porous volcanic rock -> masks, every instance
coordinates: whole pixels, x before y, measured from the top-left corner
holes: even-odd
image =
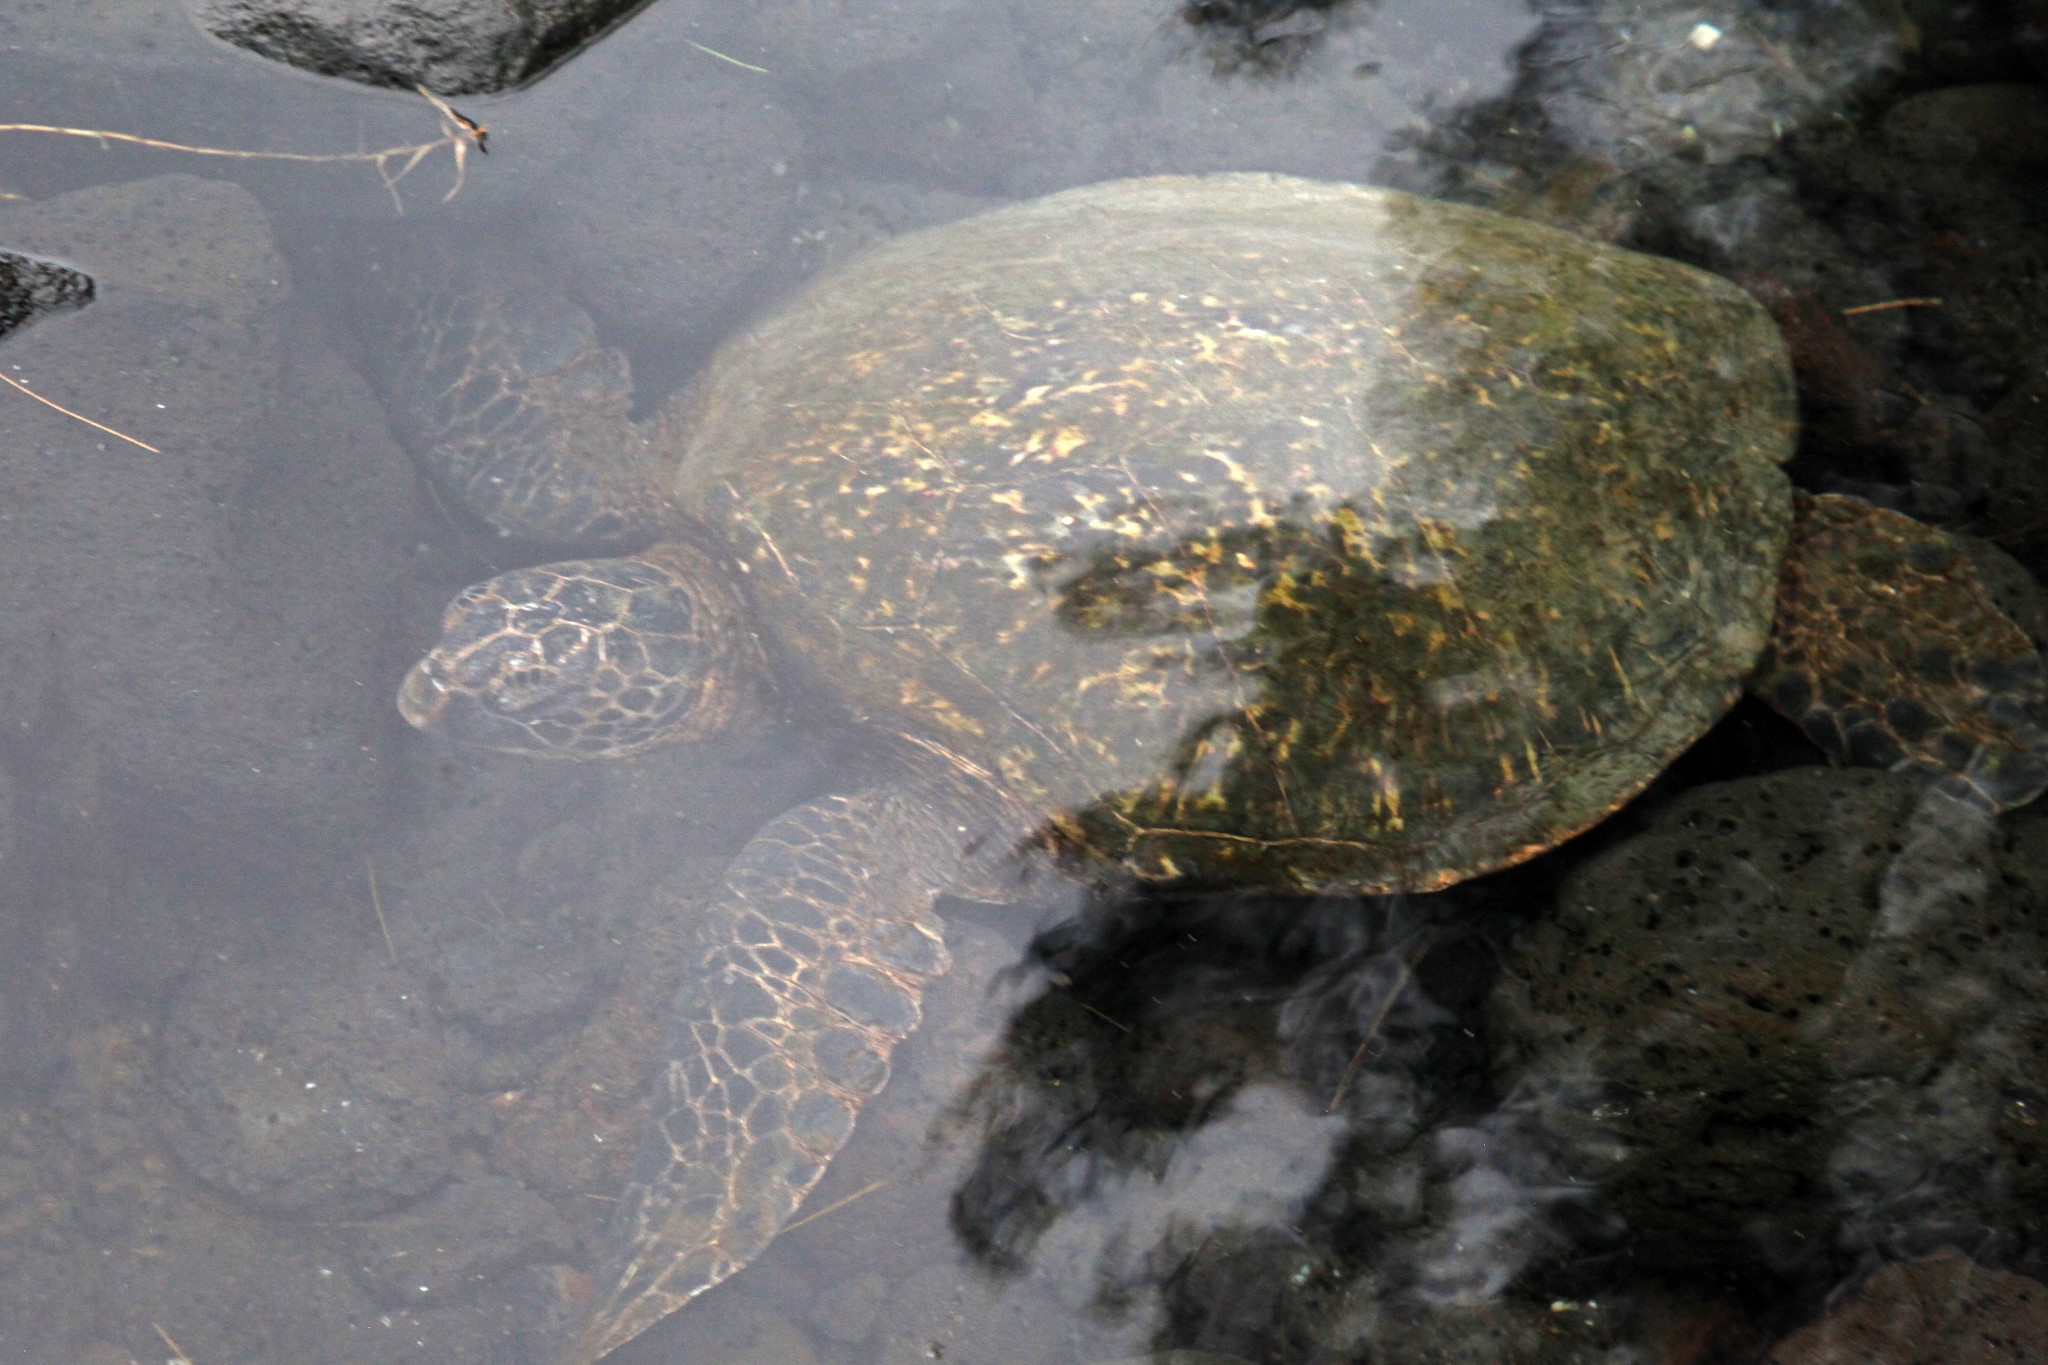
[[[188,0],[200,25],[214,36],[258,54],[310,72],[375,85],[409,89],[419,84],[446,96],[496,91],[530,78],[645,0],[532,0],[516,5],[480,0]]]
[[[1962,1235],[1982,1241],[2038,1234],[2048,1187],[2048,1126],[2024,1121],[2048,1110],[2048,986],[2037,856],[2043,817],[2019,811],[2000,826],[1891,774],[1809,768],[1696,788],[1657,811],[1646,828],[1587,862],[1562,884],[1556,914],[1523,936],[1492,1002],[1496,1034],[1530,1089],[1556,1095],[1552,1120],[1566,1168],[1626,1216],[1636,1255],[1677,1267],[1764,1259],[1789,1264],[1831,1246],[1920,1248]]]
[[[0,719],[32,784],[39,840],[54,820],[89,838],[124,814],[219,861],[278,868],[317,848],[355,842],[376,819],[387,773],[390,600],[414,536],[415,479],[368,390],[291,302],[291,282],[258,202],[234,185],[174,174],[0,208],[0,244],[77,270],[93,280],[93,302],[45,316],[0,341],[0,366],[44,398],[156,448],[150,451],[14,392],[0,409]]]
[[[1778,1344],[1765,1359],[1765,1365],[2029,1365],[2048,1360],[2048,1287],[2037,1280],[1977,1265],[1958,1250],[1947,1247],[1921,1259],[1888,1265],[1876,1272],[1857,1291],[1814,1322]]]

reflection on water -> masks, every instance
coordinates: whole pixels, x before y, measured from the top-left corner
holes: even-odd
[[[1263,5],[780,2],[746,10],[666,0],[523,92],[457,102],[493,132],[454,200],[440,154],[389,191],[364,164],[195,159],[28,133],[0,138],[0,371],[74,414],[0,395],[0,1354],[31,1361],[552,1360],[587,1312],[674,990],[706,951],[711,888],[758,829],[874,767],[863,743],[792,727],[605,765],[540,765],[435,746],[399,725],[389,699],[458,587],[561,551],[498,534],[416,472],[383,409],[419,340],[378,330],[392,270],[422,238],[517,299],[563,294],[632,359],[630,415],[653,418],[732,329],[822,267],[910,229],[1120,174],[1250,168],[1402,185],[1698,264],[1740,282],[1782,328],[1800,387],[1796,479],[1995,540],[1994,590],[2035,640],[2048,496],[2048,345],[2040,333],[2048,115],[2040,34],[1940,4]],[[1908,1307],[1967,1332],[2042,1341],[2044,1024],[2042,816],[1982,817],[1890,775],[1829,770],[1792,727],[1745,703],[1619,816],[1553,855],[1443,893],[1378,899],[1091,886],[1020,909],[948,902],[952,973],[795,1225],[752,1265],[615,1358],[810,1361],[1819,1361],[1848,1341],[1923,1360]],[[303,78],[204,39],[179,9],[110,3],[0,19],[0,120],[132,131],[186,144],[326,153],[431,141],[437,119],[412,97]],[[1074,648],[1117,652],[1166,631],[1240,670],[1270,585],[1331,553],[1280,535],[1206,539],[1089,465],[1016,488],[1019,525],[1092,518],[964,561],[1057,586]],[[1471,718],[1541,694],[1555,662],[1498,653],[1411,679],[1430,715]],[[1357,540],[1405,594],[1441,589],[1443,559],[1398,495]],[[1480,486],[1413,494],[1452,537],[1493,535],[1506,503]],[[1179,789],[1206,792],[1234,769],[1214,729],[1181,757]],[[1597,521],[1614,503],[1580,490],[1543,500]],[[1073,741],[1113,736],[1115,710],[1074,720]],[[1305,697],[1326,678],[1262,657]]]

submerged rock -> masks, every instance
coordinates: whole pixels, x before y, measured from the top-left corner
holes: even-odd
[[[1987,821],[1884,773],[1803,769],[1696,789],[1658,811],[1645,830],[1586,863],[1561,888],[1558,914],[1525,935],[1494,997],[1495,1028],[1529,1093],[1549,1096],[1546,1123],[1564,1153],[1558,1164],[1628,1218],[1633,1252],[1653,1265],[1796,1264],[1834,1246],[1923,1248],[1955,1237],[2007,1246],[2039,1236],[2048,1188],[2048,1144],[2022,1119],[2048,1111],[2048,973],[2044,973],[2043,903],[2009,866],[2026,854],[2023,834],[2000,845]],[[2006,827],[2040,830],[2040,817],[2021,812]]]
[[[1858,1291],[1811,1324],[1777,1345],[1765,1359],[1765,1365],[2027,1365],[2048,1360],[2048,1287],[2037,1280],[1977,1265],[1959,1251],[1947,1247],[1922,1259],[1889,1265],[1875,1273]]]
[[[451,1173],[459,1134],[454,1083],[461,1059],[429,1011],[422,987],[395,969],[333,976],[314,969],[293,980],[274,969],[229,966],[198,974],[186,985],[165,1029],[162,1122],[179,1155],[199,1177],[261,1210],[360,1218],[427,1191]]]
[[[630,45],[617,44],[555,75],[524,99],[523,146],[554,158],[517,209],[547,278],[559,280],[604,323],[638,338],[715,334],[787,254],[805,144],[802,128],[786,102],[762,75],[732,67],[691,48],[683,25],[649,16],[635,25]],[[617,99],[621,88],[634,92],[629,103]]]
[[[506,1176],[483,1175],[453,1183],[411,1208],[350,1228],[346,1238],[355,1277],[378,1302],[391,1307],[422,1309],[470,1302],[481,1288],[513,1266],[568,1255],[571,1240],[564,1224],[540,1197]]]
[[[262,208],[241,187],[174,174],[0,208],[0,244],[61,262],[95,281],[94,302],[46,317],[0,342],[8,374],[101,429],[10,391],[0,414],[0,692],[0,722],[15,743],[9,759],[34,766],[35,820],[66,821],[80,839],[106,838],[109,808],[218,862],[290,866],[316,846],[360,839],[376,816],[386,771],[379,752],[390,725],[381,665],[390,597],[411,540],[414,482],[367,390],[291,302],[291,283]]]
[[[478,0],[187,0],[201,26],[220,39],[303,70],[372,85],[406,88],[422,85],[446,96],[499,90],[535,76],[579,44],[640,5],[645,0],[542,0],[514,5]]]
[[[84,273],[53,262],[0,250],[0,337],[40,316],[60,309],[81,307],[93,298],[93,280]]]

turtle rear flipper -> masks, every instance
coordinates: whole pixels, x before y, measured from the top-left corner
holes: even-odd
[[[417,337],[417,345],[383,357],[383,377],[398,435],[430,475],[468,510],[506,534],[570,544],[630,544],[655,539],[673,527],[668,491],[674,468],[630,417],[633,384],[624,354],[599,342],[591,317],[571,301],[549,290],[509,291],[480,264],[462,272],[473,284],[453,291],[413,289],[402,279],[390,284],[385,309],[401,313],[400,334]]]
[[[1998,604],[1962,539],[1856,498],[1841,495],[1797,496],[1791,542],[1781,567],[1772,640],[1750,682],[1753,691],[1796,722],[1835,761],[1925,774],[1950,793],[1992,813],[2025,804],[2048,789],[2048,671],[2036,642]]]
[[[851,1134],[860,1107],[887,1083],[891,1050],[919,1026],[924,988],[951,965],[933,901],[952,887],[980,890],[991,824],[976,795],[949,781],[917,781],[817,800],[791,810],[762,829],[731,864],[703,916],[707,948],[680,990],[670,1024],[666,1066],[654,1086],[652,1123],[642,1139],[634,1178],[622,1200],[595,1306],[570,1360],[586,1365],[630,1340],[752,1261],[789,1221]]]

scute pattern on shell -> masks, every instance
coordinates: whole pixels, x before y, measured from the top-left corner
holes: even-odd
[[[1835,761],[1920,773],[1957,798],[1992,812],[2032,801],[2048,784],[2048,680],[2034,643],[1983,588],[1963,542],[1899,513],[1841,495],[1799,496],[1795,502],[1795,532],[1782,565],[1773,638],[1752,684],[1801,725]]]
[[[849,700],[857,715],[924,735],[994,773],[1070,845],[1167,877],[1358,889],[1427,889],[1522,859],[1591,824],[1637,791],[1726,708],[1764,641],[1787,524],[1792,392],[1782,346],[1764,311],[1727,283],[1674,263],[1611,250],[1532,224],[1387,192],[1254,174],[1097,185],[903,239],[859,261],[726,350],[689,408],[677,492],[733,545],[784,662]]]

